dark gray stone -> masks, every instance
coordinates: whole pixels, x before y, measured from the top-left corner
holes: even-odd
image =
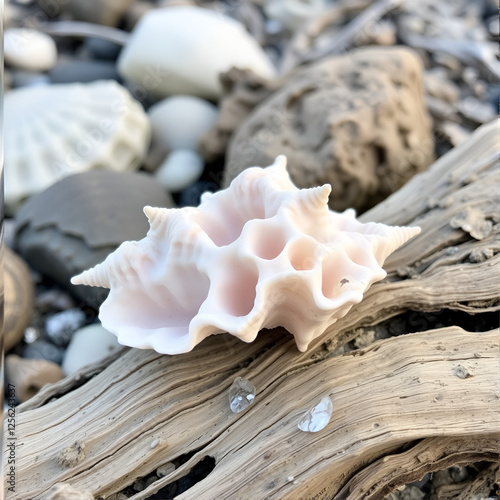
[[[47,85],[51,83],[49,76],[45,74],[21,70],[17,71],[11,71],[11,84],[12,88],[18,88],[30,86]]]
[[[92,55],[95,59],[110,61],[116,61],[117,58],[121,50],[121,46],[114,43],[110,41],[97,38],[90,38],[85,38],[84,45]]]
[[[64,351],[63,349],[58,347],[44,339],[39,339],[34,342],[26,345],[23,349],[22,354],[23,357],[29,359],[44,359],[59,364],[62,362]]]
[[[76,60],[74,61],[60,63],[53,68],[49,73],[50,79],[52,83],[76,83],[74,82],[86,83],[99,80],[114,80],[121,83],[121,79],[118,74],[114,63],[108,61],[84,60]]]
[[[179,195],[179,206],[193,206],[195,207],[199,205],[201,196],[205,191],[214,192],[218,190],[218,186],[214,183],[210,181],[201,180],[201,181],[196,182],[187,188],[182,191]]]
[[[101,262],[124,241],[142,239],[150,228],[143,211],[143,206],[174,207],[173,199],[150,175],[139,173],[124,173],[96,170],[66,177],[43,192],[33,196],[16,213],[16,245],[19,252],[34,269],[55,281],[90,306],[97,309],[107,296],[109,290],[97,287],[77,286],[70,284],[71,277]]]

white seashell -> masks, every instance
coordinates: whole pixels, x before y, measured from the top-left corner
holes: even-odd
[[[169,150],[182,149],[188,149],[195,150],[199,139],[216,121],[218,114],[218,108],[211,103],[195,96],[177,95],[163,100],[150,107],[148,113],[151,122],[153,147],[157,142]]]
[[[278,22],[290,31],[294,31],[315,17],[321,14],[326,8],[325,0],[267,0],[263,7],[263,9],[268,18]]]
[[[112,81],[99,81],[87,84],[53,85],[12,90],[5,95],[4,111],[5,169],[5,204],[8,211],[13,212],[26,197],[41,191],[68,175],[85,171],[94,168],[104,168],[109,170],[126,171],[138,168],[150,142],[150,126],[148,118],[141,105],[133,99],[125,88]]]
[[[204,166],[204,162],[200,155],[194,151],[183,149],[179,149],[170,153],[160,167],[155,171],[154,175],[158,182],[170,192],[177,192],[183,190],[194,182],[198,180],[203,172]]]
[[[218,12],[194,6],[174,6],[162,9],[156,9],[144,15],[134,29],[129,41],[120,54],[117,65],[119,73],[145,91],[154,95],[165,96],[176,94],[189,94],[210,99],[217,99],[222,94],[222,87],[219,81],[219,74],[228,70],[233,66],[244,69],[249,69],[261,77],[273,79],[276,75],[276,70],[260,46],[246,31],[241,23]]]
[[[48,35],[33,29],[23,28],[10,28],[5,30],[4,37],[4,56],[7,63],[18,68],[33,71],[47,71],[51,69],[55,66],[57,59],[57,48],[53,39]]]
[[[110,288],[110,293],[100,310],[100,318],[104,327],[117,335],[119,343],[140,348],[152,348],[161,353],[173,354],[187,352],[209,335],[227,331],[246,342],[254,341],[260,329],[282,326],[294,335],[299,350],[305,351],[310,342],[361,300],[372,283],[386,276],[381,266],[390,253],[421,231],[419,227],[393,227],[375,223],[364,224],[356,220],[353,209],[339,214],[328,209],[329,185],[300,191],[291,181],[286,168],[286,159],[282,155],[268,168],[253,167],[245,170],[223,191],[203,194],[199,208],[165,209],[148,207],[144,209],[151,227],[143,240],[124,243],[102,263],[72,279],[72,283]]]

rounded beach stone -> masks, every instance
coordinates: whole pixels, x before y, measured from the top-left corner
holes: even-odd
[[[326,59],[303,69],[289,78],[284,86],[273,93],[253,110],[232,136],[227,153],[225,169],[225,181],[226,185],[247,167],[270,164],[279,154],[288,157],[288,170],[294,183],[300,188],[308,188],[328,183],[332,185],[332,193],[329,199],[330,208],[340,211],[350,207],[363,211],[373,206],[396,190],[414,175],[428,166],[433,161],[434,145],[430,121],[424,102],[422,88],[422,67],[417,54],[410,49],[398,47],[351,50],[348,54]]]
[[[211,103],[198,97],[185,95],[177,95],[162,100],[149,108],[148,115],[150,119],[152,131],[152,139],[150,151],[145,162],[148,170],[155,170],[171,150],[181,149],[197,150],[198,141],[203,134],[209,130],[216,121],[218,116],[218,108]]]
[[[264,4],[263,9],[268,18],[278,22],[291,32],[295,31],[302,26],[315,17],[319,16],[327,7],[325,0],[267,0]]]
[[[173,151],[170,153],[162,164],[153,175],[161,185],[171,192],[177,192],[184,189],[200,178],[203,172],[204,166],[203,160],[199,154],[191,150],[182,149]]]
[[[47,71],[55,66],[57,59],[57,48],[53,39],[48,35],[33,29],[23,28],[7,28],[4,33],[4,52],[5,62],[17,68],[33,71]]]
[[[26,401],[32,397],[43,387],[47,384],[54,383],[65,377],[60,366],[49,361],[38,359],[26,359],[14,354],[9,354],[5,360],[5,371],[8,382],[16,387],[16,397],[21,403]]]
[[[5,301],[4,306],[4,322],[3,326],[4,338],[4,348],[6,352],[22,340],[24,332],[30,321],[33,310],[34,300],[34,288],[28,267],[20,257],[7,247],[3,248],[3,272],[4,294]]]
[[[188,94],[215,100],[221,95],[222,90],[218,75],[234,66],[249,69],[266,78],[275,78],[276,71],[264,51],[239,22],[220,13],[199,7],[183,6],[175,6],[170,8],[156,9],[144,15],[134,29],[130,39],[120,54],[118,61],[118,70],[121,75],[132,82],[143,87],[145,91],[153,95],[164,96],[179,94]],[[177,50],[165,50],[166,47],[175,47]]]
[[[143,211],[143,206],[174,207],[172,199],[162,186],[149,175],[141,173],[129,173],[95,170],[66,177],[43,192],[31,197],[20,209],[16,215],[16,243],[19,250],[32,267],[55,281],[92,307],[97,308],[107,296],[108,290],[95,287],[74,286],[69,283],[71,277],[100,262],[124,241],[142,239],[150,228]]]
[[[116,336],[108,331],[99,323],[85,326],[74,333],[68,346],[65,352],[62,364],[62,368],[65,375],[70,375],[74,373],[84,366],[98,362],[116,350],[122,347],[118,342]]]
[[[149,108],[148,113],[151,122],[153,147],[155,142],[161,142],[168,150],[181,149],[196,149],[198,140],[217,120],[218,108],[211,103],[195,96],[177,95],[162,100]]]

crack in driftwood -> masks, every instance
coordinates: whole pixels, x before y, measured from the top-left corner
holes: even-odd
[[[261,332],[254,344],[245,344],[226,334],[209,338],[188,354],[164,357],[150,351],[127,350],[100,373],[94,366],[49,388],[19,408],[18,428],[24,446],[18,450],[18,498],[42,498],[55,482],[68,482],[77,488],[87,488],[104,497],[118,491],[162,465],[194,451],[189,461],[133,498],[143,498],[182,477],[205,456],[215,457],[215,470],[178,498],[249,496],[257,498],[332,498],[367,467],[415,439],[433,439],[433,433],[442,433],[444,439],[455,439],[458,432],[465,443],[478,442],[494,429],[500,430],[497,412],[491,410],[498,402],[494,380],[497,369],[491,349],[497,349],[498,334],[471,334],[455,327],[382,340],[354,353],[332,357],[332,351],[358,334],[361,327],[376,324],[406,310],[434,311],[445,308],[474,312],[499,310],[500,254],[498,250],[499,232],[500,183],[498,165],[490,160],[497,147],[497,126],[493,123],[478,130],[467,143],[448,154],[362,218],[396,224],[420,224],[424,231],[387,261],[388,278],[371,288],[362,302],[315,341],[307,353],[298,353],[291,337],[281,329]],[[301,433],[295,426],[302,413],[324,392],[334,394],[335,415],[327,428],[317,435]],[[450,227],[449,220],[472,203],[493,222],[491,234],[478,242],[462,229]],[[254,404],[243,414],[233,415],[227,406],[227,391],[235,375],[251,379],[259,390]],[[62,468],[57,458],[66,446],[85,443],[85,459],[71,468]],[[474,363],[483,363],[472,377],[461,379],[451,373],[456,363]],[[483,260],[469,260],[472,250],[492,249]],[[468,409],[448,399],[453,395],[460,401],[466,396],[475,403]],[[415,278],[402,279],[401,269],[412,268]],[[418,377],[426,381],[426,390],[415,392]],[[444,200],[451,195],[454,203],[429,203],[429,198]],[[416,404],[422,414],[414,415],[407,409]],[[285,481],[288,476],[297,477],[298,484]],[[470,352],[478,352],[482,358],[470,357]],[[426,258],[425,269],[416,264]],[[447,387],[434,383],[446,379]],[[395,410],[402,412],[399,419],[394,419]],[[478,450],[475,456],[491,457]],[[383,479],[373,476],[374,485]],[[460,245],[449,255],[445,251]]]
[[[466,464],[476,461],[483,461],[487,459],[493,462],[500,460],[500,433],[481,438],[473,444],[470,439],[457,437],[447,438],[437,437],[424,439],[409,449],[397,454],[391,454],[379,459],[352,477],[349,481],[334,498],[334,500],[354,500],[361,498],[368,500],[375,500],[383,497],[398,487],[419,479],[428,473],[444,469],[455,464]],[[374,485],[374,478],[378,479]]]

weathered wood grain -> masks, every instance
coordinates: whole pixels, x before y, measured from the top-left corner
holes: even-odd
[[[500,310],[500,169],[495,160],[498,141],[496,124],[490,124],[380,205],[363,215],[363,219],[398,224],[420,224],[422,233],[392,256],[385,265],[389,277],[369,290],[364,301],[317,339],[307,353],[298,352],[291,337],[281,330],[262,331],[255,343],[246,344],[226,335],[209,338],[190,353],[167,357],[150,351],[129,350],[90,380],[82,373],[49,388],[19,408],[18,427],[19,437],[17,499],[41,499],[52,485],[61,481],[106,497],[182,454],[195,452],[186,463],[133,498],[143,498],[184,475],[205,456],[215,457],[215,470],[179,498],[335,498],[357,498],[349,492],[372,485],[382,492],[406,479],[397,474],[398,466],[413,459],[400,449],[423,439],[435,451],[459,441],[471,450],[469,455],[447,454],[461,461],[498,458],[492,450],[492,435],[500,432],[498,388],[498,332],[469,333],[455,327],[384,340],[347,355],[331,357],[331,350],[354,337],[364,325],[372,325],[408,309],[433,311],[446,308],[475,312]],[[295,425],[302,414],[323,394],[332,394],[335,414],[327,428],[316,434],[301,433]],[[255,403],[240,415],[231,414],[227,401],[229,386],[237,375],[250,379],[259,389]],[[441,458],[431,453],[414,475],[431,469]],[[374,467],[372,482],[362,475],[364,467]],[[461,379],[459,364],[472,375]],[[476,450],[473,443],[490,443],[484,449]],[[385,455],[390,465],[383,468]]]

